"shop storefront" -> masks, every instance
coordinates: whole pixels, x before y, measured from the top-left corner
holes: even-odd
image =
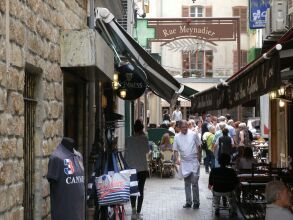
[[[293,75],[292,73],[293,43],[292,39],[293,35],[293,31],[291,28],[287,33],[282,36],[279,40],[275,42],[274,46],[265,52],[258,58],[250,63],[225,81],[217,86],[201,92],[195,95],[192,101],[192,110],[195,112],[201,112],[210,111],[216,109],[230,108],[255,102],[261,96],[270,93],[270,100],[269,109],[265,110],[269,112],[269,137],[270,141],[269,156],[269,160],[275,165],[284,167],[289,165],[288,162],[292,156],[291,138],[290,131],[292,134],[292,122],[289,120],[292,119],[292,83]]]

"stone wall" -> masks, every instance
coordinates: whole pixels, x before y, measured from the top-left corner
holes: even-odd
[[[63,29],[79,29],[86,28],[86,18],[87,0],[0,0],[0,199],[0,219],[10,219],[21,220],[24,215],[22,206],[24,186],[24,162],[23,158],[24,122],[24,102],[23,97],[25,73],[31,69],[26,67],[36,67],[41,70],[37,76],[36,98],[38,101],[35,122],[35,174],[34,179],[35,205],[34,213],[35,219],[50,219],[50,203],[48,182],[45,178],[49,156],[59,142],[63,132],[63,76],[60,66],[60,54],[59,31]],[[5,28],[9,25],[9,29]]]

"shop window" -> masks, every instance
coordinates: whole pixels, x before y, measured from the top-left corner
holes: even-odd
[[[212,7],[210,6],[205,7],[196,5],[192,6],[182,6],[182,17],[202,17],[206,16],[207,17],[211,17],[212,15]]]
[[[237,6],[232,8],[233,12],[233,16],[239,16],[240,18],[240,32],[242,33],[246,33],[247,31],[247,25],[248,21],[247,16],[247,7],[245,6]]]

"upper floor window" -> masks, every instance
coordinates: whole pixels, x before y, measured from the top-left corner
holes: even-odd
[[[189,12],[190,17],[203,17],[204,15],[204,8],[201,6],[191,6],[190,9],[190,14]]]
[[[191,6],[187,6],[183,5],[182,8],[182,17],[212,17],[212,6],[204,6],[206,7],[195,5]]]

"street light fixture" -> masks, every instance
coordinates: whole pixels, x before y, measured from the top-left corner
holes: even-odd
[[[278,90],[278,95],[282,97],[285,95],[285,89],[282,85]]]
[[[281,108],[285,106],[285,102],[281,99],[279,101],[279,107],[281,107]]]
[[[276,92],[274,91],[273,90],[270,94],[270,98],[272,99],[276,99]]]

